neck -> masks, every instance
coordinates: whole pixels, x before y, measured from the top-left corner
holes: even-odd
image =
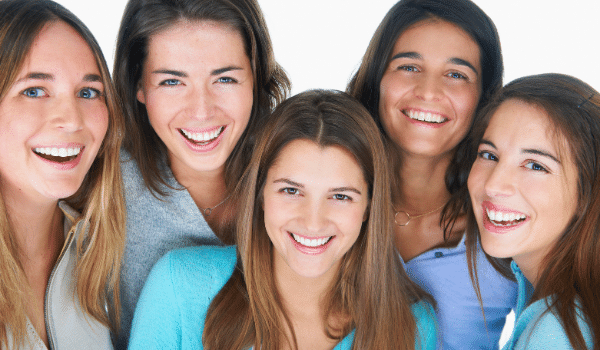
[[[541,263],[541,259],[535,256],[525,256],[521,257],[514,257],[513,259],[527,280],[533,285],[534,289],[537,287],[537,283],[538,281]]]
[[[403,155],[399,176],[400,180],[399,185],[401,187],[396,189],[394,199],[397,210],[402,210],[414,215],[418,215],[432,210],[447,202],[450,196],[445,184],[445,175],[450,162],[450,156],[448,155],[434,158],[428,157],[427,158],[408,155]]]

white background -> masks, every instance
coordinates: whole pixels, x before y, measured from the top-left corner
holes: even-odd
[[[263,10],[273,43],[276,58],[288,73],[293,85],[293,94],[312,88],[330,88],[344,90],[349,79],[356,69],[377,26],[396,0],[258,0]],[[522,76],[550,72],[569,74],[581,79],[599,90],[600,86],[600,0],[474,0],[493,20],[498,30],[502,46],[505,68],[504,83]],[[100,43],[111,68],[113,64],[114,47],[121,17],[126,1],[118,0],[93,1],[89,0],[57,0],[75,14],[89,27]],[[507,340],[505,331],[501,343]]]
[[[276,59],[286,70],[293,84],[293,92],[297,93],[310,88],[331,88],[344,90],[349,78],[357,68],[375,29],[396,0],[259,0],[272,38]],[[525,75],[553,72],[569,74],[584,80],[596,89],[600,90],[600,0],[474,0],[492,19],[497,27],[502,45],[505,67],[504,83]],[[88,25],[102,47],[107,60],[112,68],[115,40],[126,0],[93,1],[89,0],[57,0],[73,12]]]

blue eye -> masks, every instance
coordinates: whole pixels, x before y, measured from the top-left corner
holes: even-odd
[[[458,72],[450,72],[452,73],[448,73],[447,76],[454,79],[465,79],[466,81],[467,77],[466,76]]]
[[[297,195],[299,191],[298,190],[297,188],[287,187],[285,188],[283,188],[279,191],[286,194],[293,195]]]
[[[333,196],[333,200],[334,199],[342,201],[349,201],[353,199],[349,196],[344,194],[334,194]]]
[[[404,65],[399,67],[398,66],[398,70],[403,70],[409,72],[418,72],[418,71],[417,67],[410,65]]]
[[[525,164],[526,169],[527,168],[536,171],[540,171],[548,173],[549,172],[545,167],[538,163],[533,161],[530,161]]]
[[[482,159],[494,161],[497,161],[498,159],[494,154],[488,151],[480,151],[477,156]]]
[[[38,87],[30,87],[32,88],[28,88],[23,91],[22,94],[26,96],[26,97],[35,98],[47,96],[47,94],[42,88]]]
[[[175,79],[167,79],[159,83],[160,86],[176,86],[181,84],[181,82],[179,80]]]
[[[98,98],[103,95],[102,94],[99,90],[91,88],[84,88],[78,92],[77,96],[81,98],[88,99],[93,99]]]
[[[238,82],[234,79],[230,77],[221,77],[216,80],[220,83],[226,83],[226,84],[230,83],[234,83]]]

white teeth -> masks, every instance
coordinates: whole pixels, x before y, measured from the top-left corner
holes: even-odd
[[[510,213],[504,213],[497,211],[486,209],[487,216],[492,223],[497,226],[504,226],[511,225],[511,222],[524,220],[527,216],[523,214],[517,214],[512,212]]]
[[[210,132],[198,133],[192,133],[184,129],[180,129],[183,134],[188,138],[196,142],[206,142],[211,140],[214,139],[219,136],[224,129],[224,125]]]
[[[412,119],[426,122],[435,123],[441,123],[447,120],[446,119],[446,118],[438,114],[433,114],[429,112],[426,112],[409,110],[405,113]]]
[[[56,148],[58,147],[48,148],[50,147],[43,148],[39,147],[41,148],[35,148],[34,150],[36,153],[58,157],[68,157],[72,156],[77,155],[80,153],[81,149],[80,147],[66,148]]]
[[[333,237],[314,239],[307,239],[305,238],[292,233],[293,234],[291,234],[295,241],[301,244],[302,245],[310,247],[316,247],[321,246],[327,243]]]

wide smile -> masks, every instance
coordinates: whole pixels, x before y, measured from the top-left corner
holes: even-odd
[[[188,141],[201,146],[205,146],[213,142],[222,134],[225,129],[225,126],[221,126],[209,131],[199,132],[194,132],[187,130],[183,129],[179,129],[179,131],[183,137],[187,139]]]
[[[409,109],[402,111],[406,116],[413,120],[426,123],[435,124],[442,124],[448,120],[448,118],[440,114],[435,113],[416,110]]]
[[[33,149],[34,153],[41,157],[50,161],[62,163],[67,162],[74,159],[78,156],[82,149],[82,147],[56,148],[58,147],[38,147]]]
[[[329,246],[336,236],[309,237],[302,236],[288,231],[289,238],[290,237],[292,242],[297,249],[304,254],[313,255],[319,254],[325,251]]]
[[[507,208],[503,208],[492,204],[486,201],[482,204],[483,212],[483,225],[488,231],[496,233],[504,233],[514,229],[524,224],[529,218],[526,214],[513,210]]]

